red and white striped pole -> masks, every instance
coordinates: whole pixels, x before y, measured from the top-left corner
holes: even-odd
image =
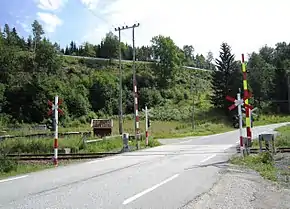
[[[139,138],[138,138],[140,133],[139,122],[138,104],[138,98],[137,87],[135,75],[134,73],[134,83],[133,81],[134,85],[134,105],[135,121],[135,138],[137,141],[137,146],[139,149]]]
[[[140,147],[139,135],[140,135],[139,123],[138,106],[138,98],[137,87],[136,72],[135,59],[136,61],[135,50],[135,27],[139,27],[140,24],[138,22],[137,26],[135,23],[132,28],[133,53],[133,86],[134,102],[134,106],[135,124],[135,138],[137,142],[137,149],[141,148]]]
[[[147,147],[148,145],[148,136],[149,138],[148,129],[148,110],[146,105],[145,107],[145,124],[146,122],[145,128],[146,142],[145,141],[146,145]]]
[[[54,116],[55,124],[54,141],[54,165],[57,166],[58,166],[58,96],[55,96],[54,109]]]

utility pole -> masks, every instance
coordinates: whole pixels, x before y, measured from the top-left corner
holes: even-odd
[[[288,73],[287,75],[287,80],[288,94],[288,110],[290,114],[290,76]]]
[[[192,102],[193,102],[192,107],[192,129],[196,128],[195,127],[194,118],[194,104],[195,106],[194,100],[193,85],[193,76],[191,76],[191,88]]]
[[[139,124],[138,107],[138,99],[137,88],[136,71],[135,60],[136,62],[135,47],[135,28],[140,26],[139,22],[138,24],[134,24],[132,27],[132,32],[133,50],[133,82],[134,100],[134,104],[135,122],[135,138],[137,143],[136,145],[137,149],[140,149],[140,139],[139,141],[140,135]]]
[[[122,28],[118,27],[119,28],[115,28],[115,31],[118,31],[119,39],[119,134],[122,135],[123,133],[123,114],[122,105],[123,107],[122,100],[122,73],[121,56],[121,30],[123,30],[125,29],[124,26]]]
[[[140,143],[139,139],[140,135],[139,123],[138,108],[138,98],[137,91],[136,72],[136,68],[135,63],[136,59],[135,52],[135,28],[139,27],[140,25],[140,23],[138,23],[131,26],[124,26],[116,28],[115,27],[115,31],[119,31],[128,29],[132,29],[133,30],[132,32],[133,50],[133,88],[134,106],[134,114],[135,132],[135,138],[137,143],[136,144],[137,149],[141,148],[140,147]],[[120,61],[120,55],[119,57],[119,63]],[[120,52],[120,47],[119,49],[119,54]],[[118,36],[120,37],[120,35]],[[118,39],[120,40],[120,38]]]

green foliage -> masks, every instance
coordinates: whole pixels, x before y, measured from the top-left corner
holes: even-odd
[[[15,171],[17,168],[17,162],[13,160],[8,159],[0,155],[0,174],[3,173],[8,173],[12,171]]]
[[[250,56],[248,65],[249,71],[249,84],[253,92],[255,105],[262,108],[266,113],[270,112],[285,113],[289,113],[290,109],[286,101],[288,100],[288,80],[290,63],[289,59],[290,53],[290,44],[283,42],[281,42],[276,44],[275,48],[264,46],[259,50],[259,53],[252,53]]]
[[[235,57],[231,52],[231,47],[226,43],[222,43],[221,48],[220,55],[220,59],[216,59],[216,64],[217,70],[213,72],[212,86],[213,86],[212,104],[216,107],[220,108],[226,111],[226,114],[228,111],[227,107],[231,104],[225,99],[227,95],[235,97],[239,87],[240,87],[242,83],[238,81],[240,81],[241,75],[239,75],[240,70],[237,64],[234,59]]]
[[[155,71],[159,78],[159,85],[162,87],[166,87],[171,83],[174,81],[175,76],[176,72],[180,67],[182,63],[183,58],[183,54],[181,52],[170,37],[165,37],[161,35],[152,38],[151,43],[152,41],[152,47],[155,58],[156,59],[160,59],[160,63],[159,61],[157,65],[156,63],[156,69]]]
[[[254,170],[255,170],[261,174],[264,178],[275,181],[277,180],[276,172],[277,172],[276,168],[275,168],[273,159],[270,153],[266,152],[265,152],[254,155],[250,155],[244,158],[239,157],[235,157],[231,159],[231,163],[239,165],[242,165]]]

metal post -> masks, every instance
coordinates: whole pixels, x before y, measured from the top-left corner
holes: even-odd
[[[133,88],[134,106],[134,115],[135,133],[135,138],[137,142],[136,145],[138,150],[140,148],[139,135],[140,135],[139,126],[138,107],[138,100],[137,89],[136,74],[135,59],[136,61],[135,52],[135,28],[140,26],[139,22],[138,24],[134,24],[133,26],[122,26],[122,29],[121,27],[115,28],[115,31],[119,31],[119,35],[121,30],[131,29],[132,27],[133,31],[132,33],[133,45]],[[119,58],[119,66],[121,61],[120,60],[120,55]],[[120,39],[120,34],[119,36],[119,41]],[[119,49],[119,54],[120,52],[120,47]]]
[[[58,96],[55,96],[54,109],[54,115],[55,123],[54,140],[54,165],[57,166],[58,166]]]
[[[118,28],[119,36],[119,134],[122,135],[123,133],[123,116],[122,105],[123,107],[122,102],[122,74],[121,57],[121,30],[122,29]]]
[[[287,78],[287,86],[288,88],[287,87],[288,93],[288,111],[290,114],[290,76],[288,73]]]
[[[247,73],[245,64],[244,59],[244,54],[242,54],[242,65],[243,81],[244,94],[244,98],[247,97],[248,97],[249,94],[247,82]],[[246,126],[248,142],[250,143],[246,143],[250,145],[252,140],[251,124],[250,117],[250,108],[246,107],[245,106],[246,114]],[[245,104],[249,105],[249,100],[247,99],[245,100]]]
[[[193,77],[191,77],[191,87],[192,101],[193,102],[192,107],[192,129],[196,128],[195,127],[194,120],[194,104],[195,106],[194,102],[194,98],[193,87]]]
[[[138,107],[138,100],[137,87],[136,72],[135,59],[136,61],[135,50],[135,27],[138,27],[139,25],[134,24],[132,28],[133,29],[132,32],[133,50],[133,83],[134,107],[134,113],[135,131],[135,138],[137,143],[136,144],[137,149],[140,149],[139,132],[139,124]]]
[[[244,148],[245,150],[243,139],[243,130],[242,115],[242,107],[240,103],[238,106],[239,125],[240,139],[240,151],[242,155],[243,157],[244,155]],[[239,92],[237,95],[237,100],[239,101],[241,100],[241,96]]]
[[[145,107],[145,125],[146,123],[145,128],[146,142],[145,143],[147,147],[148,145],[148,110],[146,105]]]

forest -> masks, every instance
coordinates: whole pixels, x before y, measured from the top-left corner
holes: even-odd
[[[68,45],[63,50],[58,43],[53,43],[45,36],[43,28],[38,21],[33,21],[31,35],[27,38],[21,37],[16,28],[12,28],[7,24],[0,28],[0,110],[1,126],[12,124],[46,123],[48,107],[47,100],[52,100],[56,94],[64,101],[62,108],[66,114],[60,119],[63,126],[67,125],[74,121],[81,123],[88,123],[92,118],[107,117],[118,117],[119,81],[118,64],[111,61],[101,61],[61,56],[66,55],[108,58],[118,58],[118,50],[119,46],[118,37],[111,32],[107,33],[99,45],[94,45],[87,42],[79,46],[73,41],[68,41]],[[226,43],[221,43],[220,50],[220,56],[215,59],[210,51],[206,56],[196,53],[193,46],[187,44],[180,49],[169,36],[159,35],[151,38],[151,46],[136,47],[136,58],[140,61],[152,61],[147,63],[137,63],[137,78],[140,109],[146,105],[153,110],[151,119],[163,121],[190,121],[193,102],[197,113],[196,120],[206,121],[211,114],[219,114],[226,117],[229,113],[227,107],[231,104],[224,99],[227,94],[235,96],[239,88],[243,89],[241,67],[239,56],[232,54],[231,47]],[[290,63],[290,45],[284,42],[279,42],[274,47],[262,46],[258,52],[251,52],[247,63],[249,88],[253,96],[250,101],[254,106],[259,108],[263,114],[278,113],[289,113],[290,109],[288,98]],[[132,117],[133,111],[132,82],[132,63],[123,63],[123,106],[125,117]],[[132,60],[132,46],[121,42],[122,59]],[[183,69],[184,65],[207,69],[211,71],[203,71]],[[160,57],[160,62],[153,62],[156,57]],[[201,114],[202,118],[197,117]]]

